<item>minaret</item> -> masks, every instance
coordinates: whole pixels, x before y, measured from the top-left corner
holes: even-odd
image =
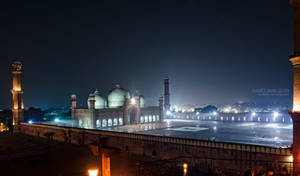
[[[159,105],[160,118],[158,119],[161,121],[163,121],[164,117],[163,108],[163,96],[160,96],[158,101]]]
[[[165,111],[170,110],[170,100],[169,85],[169,80],[167,76],[165,79],[164,77],[164,105]]]
[[[71,97],[71,107],[72,111],[74,109],[76,109],[77,103],[77,99],[76,94],[72,94]]]
[[[77,98],[76,94],[72,94],[70,98],[71,102],[71,118],[74,119],[75,119],[75,115],[76,111],[75,110],[77,107]]]
[[[24,108],[23,99],[23,93],[22,86],[21,82],[22,82],[21,78],[22,72],[22,63],[18,61],[14,61],[12,65],[12,83],[13,83],[11,92],[12,94],[12,107],[13,125],[13,132],[17,134],[20,129],[20,123],[24,121],[23,112]]]
[[[294,72],[294,76],[293,97],[293,108],[290,112],[291,116],[293,120],[293,146],[292,144],[293,156],[294,163],[293,165],[294,171],[294,175],[296,175],[300,174],[300,0],[290,0],[291,5],[293,6],[294,14],[294,51],[293,56],[289,59],[292,63]]]

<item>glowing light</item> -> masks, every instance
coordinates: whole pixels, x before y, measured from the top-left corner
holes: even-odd
[[[184,176],[188,175],[187,174],[187,170],[188,166],[185,162],[183,165],[183,168]]]
[[[166,112],[167,115],[171,115],[171,112],[169,111]]]
[[[292,155],[288,157],[288,161],[291,162],[293,162],[294,158],[293,159],[293,155]]]
[[[92,170],[88,170],[89,176],[98,176],[98,169],[94,169]]]
[[[132,104],[136,104],[136,102],[135,98],[131,98],[130,103]]]
[[[217,112],[215,111],[214,110],[213,115],[217,115]]]
[[[183,166],[184,169],[187,169],[188,166],[187,163],[184,163]]]
[[[57,118],[56,117],[54,121],[56,122],[59,122],[59,119]]]
[[[34,122],[31,120],[29,120],[28,123],[31,124]]]
[[[215,126],[214,125],[213,130],[217,130],[217,127]]]
[[[278,112],[274,112],[273,115],[274,117],[278,117],[279,113]]]
[[[14,88],[13,90],[17,92],[18,91],[22,91],[21,88]]]
[[[252,114],[252,116],[256,116],[256,112],[252,112],[251,116]]]

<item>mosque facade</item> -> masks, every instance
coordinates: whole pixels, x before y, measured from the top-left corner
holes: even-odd
[[[81,128],[94,128],[98,129],[132,124],[155,123],[162,121],[164,116],[164,103],[164,97],[160,96],[158,99],[158,105],[145,107],[145,101],[143,95],[135,93],[131,94],[125,89],[120,86],[118,83],[112,90],[111,89],[106,97],[96,89],[93,93],[89,94],[87,101],[87,107],[83,108],[77,107],[77,98],[75,94],[71,94],[71,116],[73,120],[77,123],[76,125]],[[167,94],[168,98],[167,104],[169,104],[169,94]]]

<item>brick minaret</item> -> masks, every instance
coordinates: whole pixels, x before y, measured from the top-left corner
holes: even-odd
[[[296,175],[300,174],[300,0],[290,0],[291,5],[293,6],[294,14],[294,51],[293,56],[289,59],[292,63],[294,72],[294,77],[293,98],[293,108],[290,112],[291,116],[293,120],[293,143],[292,150],[293,148],[294,168],[294,175]]]
[[[164,105],[165,111],[170,110],[170,100],[169,85],[169,80],[170,79],[166,78],[164,80]]]
[[[22,86],[21,82],[22,82],[21,78],[22,72],[22,66],[21,62],[17,61],[14,61],[12,65],[12,83],[13,83],[11,92],[12,94],[12,107],[13,125],[13,131],[14,133],[18,133],[19,131],[20,123],[24,121],[23,112],[24,108],[23,99],[23,93]]]

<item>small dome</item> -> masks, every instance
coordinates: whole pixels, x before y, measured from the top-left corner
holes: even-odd
[[[98,90],[96,89],[94,93],[95,101],[95,109],[101,109],[105,108],[107,103],[106,102],[105,98],[101,96],[100,95]]]
[[[98,90],[97,89],[93,92],[95,93],[90,94],[87,101],[89,109],[90,107],[90,100],[95,100],[95,109],[102,109],[106,107],[106,102],[105,98],[101,97]]]
[[[125,101],[125,97],[128,98],[130,97],[129,94],[130,93],[125,90],[126,89],[121,88],[119,84],[118,84],[109,92],[108,97],[108,107],[110,108],[114,108],[121,107],[123,106]]]
[[[89,94],[88,100],[87,101],[88,109],[91,109],[91,105],[90,101],[92,100],[96,100],[94,99],[94,95],[93,94]]]

